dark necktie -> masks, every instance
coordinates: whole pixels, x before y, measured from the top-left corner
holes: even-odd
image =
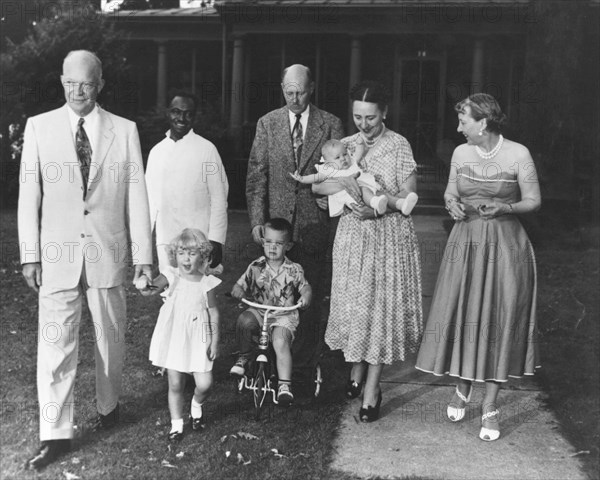
[[[296,166],[298,168],[300,164],[300,160],[302,148],[303,140],[303,130],[301,122],[301,114],[295,114],[296,120],[292,132],[292,137]]]
[[[83,181],[83,198],[85,199],[86,195],[92,152],[90,141],[83,126],[85,121],[84,118],[80,118],[78,122],[78,126],[76,134],[76,149]]]

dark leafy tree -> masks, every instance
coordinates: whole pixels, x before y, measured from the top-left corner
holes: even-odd
[[[580,211],[598,218],[598,116],[599,98],[598,94],[599,74],[598,52],[599,8],[590,6],[591,2],[576,0],[568,2],[537,0],[533,3],[524,73],[523,90],[520,100],[519,126],[525,143],[534,154],[543,187],[549,197],[560,196],[573,202]]]
[[[27,117],[58,107],[64,103],[63,89],[60,80],[63,59],[70,50],[85,49],[95,52],[102,61],[106,85],[99,97],[99,103],[112,111],[122,113],[129,103],[122,101],[124,96],[130,97],[132,86],[129,81],[124,39],[111,22],[101,14],[95,2],[84,0],[28,2],[27,12],[33,13],[33,18],[16,14],[14,21],[28,21],[28,32],[18,45],[7,40],[0,58],[0,67],[2,72],[1,165],[0,185],[3,203],[12,203],[16,200],[18,185],[18,169],[24,124]]]

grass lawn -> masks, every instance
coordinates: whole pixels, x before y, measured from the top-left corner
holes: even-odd
[[[127,479],[237,478],[244,479],[324,478],[353,479],[351,475],[337,474],[328,470],[335,432],[345,403],[342,389],[346,377],[342,356],[328,355],[323,358],[324,383],[318,399],[313,401],[308,387],[295,389],[297,400],[295,407],[283,409],[268,404],[259,422],[255,421],[252,397],[247,391],[239,395],[228,373],[234,358],[229,355],[235,350],[234,325],[242,307],[226,294],[257,253],[244,221],[242,227],[231,226],[224,253],[227,269],[217,290],[222,319],[222,354],[214,369],[215,385],[206,408],[207,428],[198,434],[186,427],[186,435],[180,444],[169,446],[166,437],[170,424],[167,402],[167,378],[155,375],[156,369],[148,362],[148,348],[161,300],[157,297],[141,297],[131,285],[127,290],[128,299],[127,356],[123,380],[124,390],[121,400],[121,424],[109,432],[97,434],[88,431],[89,421],[95,417],[94,342],[91,321],[86,311],[81,327],[78,374],[75,391],[77,436],[74,443],[74,451],[42,472],[39,478],[68,478],[67,473],[83,478]],[[1,212],[3,256],[0,266],[0,281],[3,294],[0,345],[2,375],[0,379],[1,404],[0,479],[34,478],[39,475],[22,471],[23,462],[38,445],[38,412],[36,392],[37,300],[35,294],[27,288],[21,275],[17,250],[16,211]],[[245,217],[246,213],[231,213]],[[186,396],[191,399],[191,387]]]
[[[579,239],[573,232],[570,236],[553,233],[553,240],[546,240],[536,252],[538,268],[538,322],[540,330],[540,352],[542,367],[536,377],[549,396],[549,403],[559,419],[563,432],[576,448],[585,470],[591,479],[600,479],[600,383],[599,379],[600,337],[599,264],[598,229],[593,234],[585,233],[586,239]]]
[[[341,389],[347,375],[340,355],[327,354],[322,361],[324,380],[320,397],[312,402],[309,392],[299,392],[297,405],[289,409],[267,407],[260,422],[254,421],[251,395],[237,393],[227,373],[232,361],[235,321],[240,311],[239,303],[225,294],[258,251],[251,243],[245,221],[232,222],[225,251],[226,270],[217,291],[223,319],[222,356],[215,364],[215,383],[213,393],[207,403],[208,426],[199,434],[188,429],[181,444],[169,446],[165,438],[169,427],[166,378],[158,376],[148,360],[148,348],[161,299],[140,297],[132,287],[128,287],[127,357],[124,374],[124,391],[121,401],[122,423],[108,433],[93,434],[85,426],[95,415],[95,391],[92,324],[86,315],[81,327],[79,364],[75,395],[77,434],[73,452],[39,474],[23,472],[23,462],[38,443],[38,411],[35,384],[37,332],[37,297],[25,285],[18,260],[15,210],[0,212],[2,256],[0,266],[0,285],[3,292],[0,343],[1,374],[0,477],[4,479],[39,478],[89,478],[120,479],[319,479],[350,480],[356,477],[329,470],[334,440],[345,403]],[[598,248],[558,239],[544,242],[537,251],[539,275],[539,312],[543,369],[538,376],[568,437],[579,451],[591,478],[598,478],[599,405],[598,354]],[[232,217],[245,218],[245,213],[231,213]]]

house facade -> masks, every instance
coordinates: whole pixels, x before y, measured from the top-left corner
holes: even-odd
[[[284,67],[298,62],[312,68],[316,89],[312,102],[344,119],[348,133],[354,132],[348,97],[350,87],[362,79],[381,80],[391,89],[393,100],[388,113],[387,126],[405,135],[411,144],[422,175],[431,174],[430,184],[437,193],[444,186],[452,149],[463,140],[457,133],[454,104],[471,93],[484,92],[494,95],[510,118],[518,115],[520,103],[530,101],[535,94],[535,85],[523,84],[523,70],[526,62],[529,27],[537,21],[533,0],[270,0],[234,1],[197,4],[192,8],[112,12],[116,25],[128,32],[132,63],[136,65],[138,105],[164,107],[169,90],[182,88],[193,91],[207,104],[219,111],[226,125],[234,158],[247,159],[257,119],[267,112],[284,104],[280,89],[280,74]]]

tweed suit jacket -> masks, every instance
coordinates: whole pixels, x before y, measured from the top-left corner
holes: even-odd
[[[21,164],[18,215],[19,238],[22,263],[42,262],[42,285],[55,288],[74,288],[80,281],[84,264],[87,283],[94,288],[110,288],[124,283],[128,259],[132,257],[135,264],[152,264],[152,247],[148,204],[139,139],[135,123],[107,112],[98,107],[99,114],[97,144],[92,154],[88,184],[83,186],[73,135],[69,121],[68,105],[30,118],[25,127]],[[83,188],[88,191],[83,199]]]
[[[310,185],[304,185],[295,181],[288,173],[296,171],[288,109],[284,107],[270,112],[259,119],[248,165],[246,192],[247,202],[251,226],[262,225],[270,218],[281,217],[291,222],[294,228],[294,241],[305,241],[317,229],[327,226],[328,218],[327,212],[318,208]],[[341,139],[343,135],[342,121],[335,116],[317,108],[311,104],[308,121],[298,168],[300,174],[314,173],[314,165],[320,161],[322,145],[329,139]]]

